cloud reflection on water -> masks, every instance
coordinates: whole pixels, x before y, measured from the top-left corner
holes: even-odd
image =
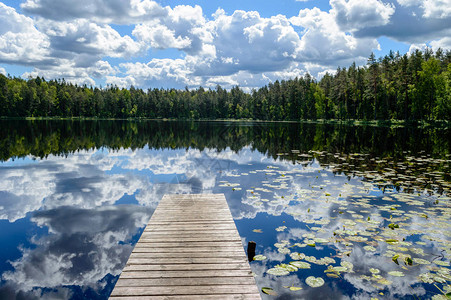
[[[101,281],[108,274],[115,276],[119,275],[133,248],[130,243],[133,236],[137,234],[137,229],[145,226],[152,212],[150,208],[135,205],[131,206],[106,206],[95,209],[84,209],[73,207],[63,206],[53,209],[33,212],[31,220],[39,226],[49,228],[49,235],[36,239],[32,238],[33,247],[22,249],[22,258],[11,263],[15,270],[2,273],[2,279],[6,281],[8,286],[12,286],[24,292],[31,292],[35,287],[56,288],[63,286],[79,285],[96,290],[100,290],[104,288]]]
[[[137,150],[123,149],[115,151],[100,150],[84,151],[70,155],[65,158],[52,156],[32,164],[19,164],[0,168],[0,175],[3,179],[0,185],[0,217],[11,222],[28,217],[37,226],[48,229],[49,235],[30,237],[30,244],[21,248],[22,258],[10,262],[15,270],[2,273],[3,285],[0,289],[0,295],[25,293],[29,298],[33,296],[64,299],[74,297],[74,285],[106,295],[112,286],[105,277],[119,275],[131,251],[140,229],[144,226],[164,193],[225,193],[233,216],[237,220],[253,220],[262,215],[269,216],[268,223],[277,227],[273,218],[290,219],[293,225],[283,232],[266,231],[263,252],[269,260],[251,264],[259,287],[272,286],[279,295],[276,299],[290,299],[297,297],[308,299],[369,299],[383,290],[387,297],[402,297],[414,293],[423,297],[427,292],[420,286],[412,287],[420,273],[428,271],[426,266],[421,266],[401,277],[391,278],[392,284],[386,287],[375,287],[373,282],[362,280],[361,274],[370,275],[368,269],[377,265],[384,277],[397,267],[390,258],[382,255],[390,250],[386,244],[369,241],[377,249],[373,254],[363,249],[364,241],[352,241],[353,237],[340,240],[333,233],[344,228],[351,230],[385,227],[389,213],[398,218],[402,215],[400,206],[397,211],[389,211],[398,192],[388,191],[384,195],[370,182],[337,174],[322,166],[314,159],[303,165],[269,157],[248,147],[237,152],[227,149],[221,152],[211,149],[154,150],[146,148]],[[309,255],[326,256],[328,251],[337,256],[352,250],[343,260],[354,264],[354,273],[345,273],[338,279],[325,278],[324,267],[312,264],[312,271],[304,270],[282,277],[265,274],[266,270],[276,264],[290,261],[289,256],[278,252],[270,240],[303,243],[307,235],[312,233],[318,238],[329,239],[330,243],[320,243],[314,248],[294,248],[290,251],[310,251]],[[405,228],[395,231],[399,238],[407,237],[405,230],[421,230],[437,221],[427,220],[415,214],[419,207],[413,207],[411,219],[402,221]],[[312,289],[305,285],[305,278],[309,272],[326,279],[326,284],[320,288]],[[131,196],[138,205],[114,205],[126,195]],[[437,240],[449,240],[449,236],[438,230],[431,230],[430,235]],[[436,241],[425,241],[424,249],[438,249],[442,245]],[[292,292],[283,286],[303,286],[301,291]],[[255,238],[250,234],[241,237],[246,241]],[[369,225],[360,221],[369,219],[373,222]],[[237,228],[242,232],[247,228]]]

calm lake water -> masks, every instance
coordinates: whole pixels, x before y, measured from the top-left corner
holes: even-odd
[[[2,121],[0,128],[0,299],[107,299],[145,225],[165,193],[224,193],[245,247],[250,240],[257,243],[257,260],[250,263],[257,283],[264,299],[446,299],[445,294],[451,293],[450,259],[451,255],[451,131],[447,129],[393,128],[296,123],[224,122],[30,121]]]

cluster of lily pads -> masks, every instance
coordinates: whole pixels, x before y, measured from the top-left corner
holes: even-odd
[[[451,257],[451,206],[449,174],[451,160],[434,159],[425,154],[419,157],[406,156],[404,160],[374,157],[364,154],[342,154],[311,151],[305,154],[295,153],[302,161],[295,165],[275,164],[264,169],[249,171],[243,176],[264,176],[264,180],[252,181],[256,185],[243,191],[243,203],[253,206],[259,212],[275,216],[288,215],[298,221],[299,227],[276,226],[275,231],[278,241],[266,251],[273,249],[290,259],[265,270],[269,276],[285,276],[291,274],[299,274],[298,269],[310,269],[312,264],[324,267],[324,278],[341,278],[349,281],[358,280],[379,293],[390,288],[397,278],[406,277],[406,282],[412,286],[421,283],[433,286],[437,293],[434,297],[438,299],[451,291],[450,261]],[[305,247],[317,249],[331,249],[335,254],[329,257],[306,256],[301,250]],[[305,281],[308,286],[319,287],[325,283],[322,277],[309,277]],[[356,269],[353,264],[358,257],[368,259],[369,263],[361,265]],[[236,183],[231,180],[221,183],[231,186]],[[266,256],[256,256],[256,260],[265,261]],[[321,160],[327,158],[327,164],[320,165]]]
[[[335,173],[341,173],[351,176],[358,176],[375,183],[379,188],[392,187],[401,188],[405,191],[414,192],[420,190],[432,193],[436,192],[443,193],[451,193],[450,170],[451,155],[447,155],[448,159],[440,158],[435,158],[430,154],[422,153],[416,156],[409,152],[402,153],[399,157],[373,157],[367,153],[329,153],[325,151],[316,151],[312,150],[305,154],[298,154],[299,159],[299,163],[308,164],[314,158],[318,160],[323,166],[327,166]],[[294,153],[280,153],[279,156],[288,156]]]

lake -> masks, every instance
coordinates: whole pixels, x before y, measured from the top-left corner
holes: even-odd
[[[451,129],[434,128],[386,127],[299,123],[146,121],[0,121],[0,299],[107,299],[141,233],[163,195],[167,193],[224,193],[245,248],[250,240],[257,242],[256,257],[250,264],[263,299],[444,299],[451,290],[450,260],[451,256]]]

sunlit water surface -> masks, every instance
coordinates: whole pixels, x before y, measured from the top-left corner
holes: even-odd
[[[337,146],[332,152],[330,147],[306,146],[303,140],[285,145],[279,140],[272,141],[266,124],[221,124],[214,128],[232,126],[233,130],[219,130],[219,142],[200,147],[193,139],[189,144],[172,142],[174,134],[187,134],[170,129],[161,139],[172,137],[167,145],[132,147],[119,143],[79,147],[78,151],[51,151],[40,158],[38,152],[13,156],[0,163],[0,299],[107,299],[134,246],[162,196],[167,193],[224,193],[245,247],[250,240],[257,243],[256,259],[250,263],[263,298],[275,299],[446,299],[445,294],[450,293],[451,224],[449,144],[441,145],[437,154],[420,149],[390,149],[374,153],[374,148],[356,152]],[[242,139],[246,137],[240,145],[224,146],[223,141]],[[303,135],[303,129],[288,129],[289,134]],[[19,134],[8,138],[10,143],[17,142]],[[338,130],[308,126],[309,130]],[[449,132],[445,130],[437,135],[446,138]],[[322,145],[323,133],[314,145]],[[255,146],[254,138],[267,147]],[[196,127],[195,131],[202,135],[203,131]],[[78,138],[86,138],[81,131]],[[138,126],[136,136],[142,131]]]

